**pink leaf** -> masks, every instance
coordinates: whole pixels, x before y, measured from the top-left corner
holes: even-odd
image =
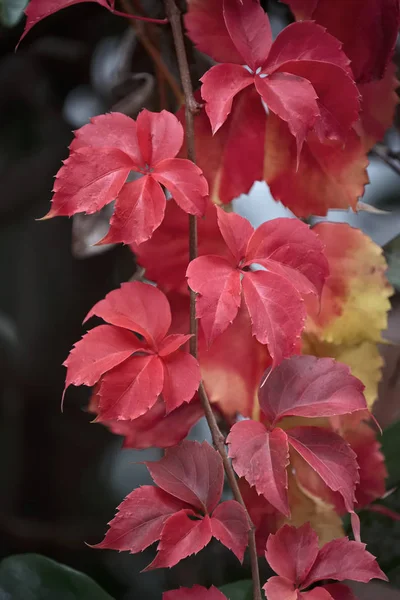
[[[64,364],[67,368],[66,388],[72,384],[77,386],[82,385],[93,386],[100,378],[103,374],[124,361],[132,354],[143,349],[143,343],[132,333],[125,330],[107,325],[101,325],[91,330],[78,342],[74,346]]]
[[[104,375],[101,381],[99,392],[100,397],[98,421],[116,420],[132,420],[142,415],[154,405],[163,387],[164,374],[162,361],[157,356],[152,355],[148,356],[134,356]]]
[[[387,580],[387,578],[378,565],[374,556],[365,550],[366,545],[359,542],[350,541],[346,538],[342,538],[331,541],[322,547],[314,564],[307,577],[303,583],[303,587],[307,587],[317,581],[328,579],[333,579],[341,581],[347,579],[366,583],[375,578]]]
[[[237,50],[227,30],[223,14],[223,0],[189,0],[188,5],[188,11],[185,15],[184,20],[187,31],[189,37],[200,51],[210,56],[217,62],[225,63],[227,62],[243,65],[243,58]]]
[[[301,600],[301,595],[297,591],[293,582],[282,577],[271,577],[263,587],[267,600]]]
[[[104,549],[106,548],[134,553],[142,551],[160,538],[162,529],[166,521],[169,517],[182,509],[182,503],[163,491],[153,486],[145,486],[134,489],[117,508],[118,513],[109,524],[109,528],[103,541],[93,547]]]
[[[122,189],[118,196],[114,212],[110,222],[110,229],[106,236],[99,243],[106,244],[123,242],[125,244],[135,243],[140,244],[149,239],[153,233],[160,225],[164,217],[166,203],[166,199],[163,191],[160,185],[151,177],[147,175],[137,180],[126,184]]]
[[[284,64],[294,61],[308,61],[330,63],[342,68],[346,72],[351,73],[350,65],[350,61],[346,55],[342,50],[342,45],[337,38],[327,32],[325,28],[309,21],[300,22],[292,24],[284,28],[277,37],[268,56],[267,62],[262,70],[271,73],[277,70],[287,71]]]
[[[97,149],[108,148],[115,148],[129,156],[136,167],[144,166],[144,160],[141,154],[137,134],[137,126],[135,121],[126,115],[115,112],[92,117],[89,124],[85,125],[74,132],[75,137],[70,146],[70,151],[74,152],[81,148],[92,147]]]
[[[196,305],[196,316],[201,320],[201,324],[208,346],[223,332],[236,317],[241,301],[241,291],[240,272],[233,267],[226,259],[218,256],[204,256],[196,259],[190,263],[187,271],[188,283],[191,288],[199,294]]]
[[[189,341],[192,336],[191,334],[186,335],[180,334],[171,334],[164,338],[161,342],[158,347],[158,353],[160,357],[165,357],[174,352]]]
[[[105,0],[34,0],[29,3],[25,11],[27,18],[24,31],[20,39],[21,42],[32,27],[45,17],[49,16],[62,9],[86,1],[95,1],[102,6],[110,10],[109,3]]]
[[[323,587],[317,587],[309,591],[300,593],[299,592],[298,600],[332,600],[332,597],[327,590]],[[340,597],[340,600],[346,600],[345,597]]]
[[[229,500],[218,505],[214,511],[211,520],[211,528],[213,536],[233,552],[242,564],[245,550],[247,546],[249,526],[245,510],[239,503],[233,500]]]
[[[168,159],[164,159],[155,166],[152,172],[152,176],[160,183],[166,187],[182,210],[186,212],[200,217],[204,215],[208,193],[208,184],[200,168],[190,161],[185,159],[173,158]]]
[[[168,592],[164,592],[163,596],[163,600],[227,600],[226,596],[216,588],[213,586],[207,590],[207,589],[201,586],[196,585],[191,588],[181,588],[178,590],[173,590]]]
[[[364,387],[360,380],[351,375],[348,367],[329,358],[319,358],[304,355],[291,357],[282,362],[280,366],[270,373],[264,384],[260,387],[259,394],[260,406],[270,423],[274,424],[285,416],[318,417],[326,417],[350,413],[367,408],[363,392]]]
[[[250,485],[255,487],[258,493],[263,495],[271,504],[286,516],[290,516],[287,494],[288,483],[286,469],[289,463],[289,450],[286,432],[278,428],[268,432],[260,422],[245,420],[234,424],[227,438],[227,442],[229,446],[229,456],[232,460],[233,467],[238,475],[245,478]]]
[[[314,126],[318,117],[320,116],[320,110],[317,101],[318,96],[313,86],[310,81],[300,76],[289,73],[275,73],[266,78],[256,77],[255,82],[256,88],[260,95],[271,111],[275,113],[281,119],[288,123],[289,129],[296,140],[298,157],[300,154],[305,140],[309,132]]]
[[[177,408],[182,404],[190,401],[197,390],[201,379],[200,368],[198,362],[193,356],[186,352],[182,352],[178,350],[163,358],[164,376],[164,382],[162,390],[162,395],[166,405],[167,413]]]
[[[400,7],[397,0],[366,0],[361,3],[357,0],[338,0],[333,3],[329,0],[284,0],[286,4],[289,4],[298,19],[312,19],[329,30],[331,34],[342,42],[344,51],[351,61],[351,66],[357,81],[364,83],[376,79],[381,79],[392,56],[397,37],[399,25]],[[356,30],[357,35],[353,35]]]
[[[259,0],[224,0],[223,5],[223,11],[226,27],[231,38],[235,46],[239,53],[243,58],[243,62],[247,65],[254,71],[264,63],[272,44],[272,33],[268,16],[260,5]]]
[[[218,226],[224,240],[235,260],[238,263],[246,257],[249,241],[254,235],[254,229],[248,220],[235,213],[228,213],[221,208],[217,208],[217,212]]]
[[[301,527],[297,528],[287,525],[281,527],[277,533],[268,537],[266,548],[265,557],[271,568],[280,576],[290,581],[299,583],[303,582],[309,573],[317,557],[319,550],[318,536],[307,522]]]
[[[81,148],[71,154],[57,174],[51,208],[45,219],[57,216],[71,216],[76,213],[83,212],[87,214],[95,213],[116,198],[125,182],[130,171],[134,166],[131,158],[117,149],[111,148],[101,148],[97,149]]]
[[[137,119],[137,133],[140,150],[145,164],[149,166],[154,166],[163,160],[175,157],[178,153],[182,145],[184,135],[182,126],[176,116],[165,110],[158,113],[149,111],[145,109],[140,112]]]
[[[148,344],[152,345],[161,341],[169,330],[171,322],[171,313],[168,301],[165,295],[154,286],[138,282],[128,282],[122,284],[120,288],[109,293],[90,310],[85,321],[95,315],[116,326],[132,330],[144,336]]]
[[[297,427],[290,430],[288,434],[289,443],[320,476],[329,488],[340,493],[344,500],[348,512],[354,512],[355,490],[356,485],[359,481],[358,466],[356,459],[356,455],[342,437],[330,431],[316,427]]]
[[[223,482],[223,468],[222,461],[217,451],[206,442],[201,443],[189,441],[184,441],[178,446],[166,450],[165,455],[160,461],[146,463],[152,477],[157,485],[170,494],[205,513],[212,512],[219,500],[222,492]]]
[[[253,83],[253,77],[243,66],[232,64],[222,64],[211,67],[201,79],[203,84],[201,90],[202,97],[206,104],[206,112],[210,120],[213,134],[217,132],[224,123],[231,111],[234,97],[242,90]]]
[[[276,532],[280,523],[282,522],[282,514],[274,507],[261,495],[259,496],[255,488],[250,486],[244,478],[239,479],[239,487],[248,512],[255,529],[256,544],[258,556],[264,557],[267,540],[270,534]]]
[[[212,537],[210,522],[210,518],[207,514],[204,519],[196,520],[190,520],[187,510],[181,510],[167,520],[163,528],[157,554],[155,558],[145,571],[160,568],[172,567],[185,558],[193,554],[197,554],[201,550],[209,543]],[[191,516],[195,516],[193,512]]]
[[[329,265],[324,253],[324,246],[318,236],[304,223],[296,219],[278,218],[264,223],[255,230],[248,245],[246,256],[246,264],[257,263],[274,272],[286,276],[302,296],[309,293],[321,294],[324,284],[329,274]]]
[[[267,345],[275,367],[284,359],[297,351],[300,337],[303,330],[306,316],[304,304],[300,296],[288,279],[269,271],[257,271],[252,273],[245,273],[242,283],[245,301],[251,317],[253,333],[259,342]]]

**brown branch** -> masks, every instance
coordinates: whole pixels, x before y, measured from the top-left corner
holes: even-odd
[[[400,176],[400,159],[396,154],[392,154],[390,150],[382,144],[376,144],[372,150],[372,153],[379,158],[384,162],[394,171]]]
[[[250,528],[248,539],[253,585],[253,600],[261,600],[260,580],[255,538],[255,529],[240,491],[236,477],[225,448],[225,438],[220,430],[202,381],[199,388],[200,398],[215,447],[221,456],[229,485],[236,500],[244,508]],[[181,21],[181,13],[176,4],[175,0],[164,0],[168,19],[171,25],[185,101],[187,156],[189,160],[196,162],[195,145],[194,116],[199,112],[200,106],[194,98]],[[190,331],[193,335],[191,339],[190,351],[193,356],[197,358],[198,342],[198,335],[196,313],[196,294],[190,289]],[[189,253],[190,261],[197,257],[197,221],[195,216],[189,215]]]
[[[175,78],[166,65],[158,48],[153,43],[148,36],[145,29],[145,23],[133,19],[128,22],[134,30],[140,42],[154,63],[156,70],[163,74],[164,77],[175,97],[179,106],[183,101],[183,96],[180,88]],[[122,0],[122,6],[129,14],[131,11],[129,0]]]

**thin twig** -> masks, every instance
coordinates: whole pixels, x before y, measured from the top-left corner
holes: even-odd
[[[382,144],[376,144],[371,152],[378,157],[384,162],[394,171],[400,176],[400,160],[398,156],[392,155],[390,151],[387,147]]]
[[[253,600],[261,600],[260,580],[255,538],[255,529],[240,491],[237,480],[225,448],[225,438],[220,430],[202,381],[199,388],[199,393],[205,415],[212,437],[214,445],[222,459],[227,479],[235,499],[245,510],[250,529],[248,542],[250,555],[253,585]],[[195,152],[194,116],[199,112],[200,106],[194,98],[183,34],[180,11],[177,6],[175,0],[164,0],[168,19],[171,25],[185,100],[187,155],[188,159],[195,162],[196,158]],[[195,315],[196,301],[196,295],[191,290],[190,297],[190,330],[192,334],[190,350],[192,355],[197,357],[198,341],[197,320]],[[189,255],[191,261],[197,257],[197,221],[195,216],[189,215]]]
[[[152,42],[148,36],[144,27],[145,23],[144,22],[140,23],[136,20],[131,19],[129,22],[131,26],[134,30],[140,42],[152,60],[157,70],[158,70],[162,73],[171,89],[177,101],[178,105],[182,104],[183,100],[183,96],[180,88],[175,78],[166,65],[163,60],[160,52]],[[122,0],[122,5],[129,14],[131,11],[129,0]]]
[[[168,23],[168,19],[159,19],[142,16],[138,15],[134,15],[130,13],[126,13],[119,11],[115,9],[111,9],[113,10],[111,11],[114,15],[145,22],[149,23],[158,24],[162,24],[163,25]]]

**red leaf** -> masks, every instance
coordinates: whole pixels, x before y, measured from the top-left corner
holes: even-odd
[[[145,462],[152,477],[157,485],[167,492],[179,499],[206,513],[212,512],[220,499],[223,485],[223,468],[222,461],[217,451],[212,448],[207,442],[200,443],[196,442],[184,441],[178,446],[166,450],[164,457],[158,462]]]
[[[163,600],[227,600],[226,596],[216,588],[213,586],[207,590],[207,589],[201,586],[196,585],[192,588],[181,588],[178,590],[173,590],[168,592],[164,592],[163,596]]]
[[[234,44],[245,63],[254,71],[263,65],[272,45],[272,33],[268,17],[260,5],[258,0],[224,0],[223,5],[223,14],[227,30]]]
[[[86,1],[93,1],[110,10],[109,3],[105,0],[34,0],[28,4],[25,11],[27,18],[24,31],[20,39],[19,44],[34,25],[44,18],[64,8]]]
[[[285,416],[318,417],[326,417],[350,413],[367,408],[363,392],[364,387],[361,381],[351,375],[348,367],[329,358],[319,358],[304,355],[292,357],[282,362],[280,366],[271,372],[259,390],[260,407],[270,423],[275,424]]]
[[[118,201],[110,221],[110,228],[107,234],[98,244],[109,244],[122,242],[126,244],[132,243],[140,244],[150,238],[155,230],[159,227],[164,217],[166,203],[166,199],[160,184],[148,175],[126,184],[122,189],[118,196]]]
[[[121,551],[128,550],[133,553],[142,551],[160,538],[163,526],[169,517],[182,509],[182,503],[163,491],[153,486],[143,486],[132,491],[117,508],[118,513],[109,524],[109,528],[103,541],[93,547],[104,549],[108,548]]]
[[[333,579],[341,581],[347,579],[366,583],[375,578],[386,580],[388,579],[378,566],[375,557],[365,550],[366,545],[359,542],[350,541],[346,538],[340,538],[332,541],[326,544],[321,548],[313,566],[303,583],[303,587],[307,587],[317,581],[328,579]]]
[[[297,22],[286,27],[280,32],[275,41],[268,56],[266,67],[270,72],[277,70],[291,72],[285,67],[286,63],[308,61],[329,63],[340,67],[346,72],[351,73],[350,64],[350,60],[342,50],[342,46],[336,37],[327,33],[326,29],[309,21]],[[318,64],[314,66],[318,69]]]
[[[218,505],[214,511],[211,520],[211,525],[212,535],[233,552],[242,564],[245,550],[247,546],[249,526],[245,510],[239,503],[233,500],[229,500]]]
[[[324,253],[324,246],[317,235],[310,235],[309,226],[296,219],[278,218],[264,223],[255,230],[247,249],[246,257],[247,263],[257,263],[269,270],[287,277],[302,296],[311,293],[320,295],[325,282],[329,274],[329,267],[327,259]]]
[[[164,294],[154,286],[139,282],[122,283],[120,288],[110,292],[90,310],[84,322],[95,315],[116,326],[135,331],[144,337],[150,346],[157,344],[164,338],[171,325],[171,313],[168,301]]]
[[[155,179],[166,187],[182,210],[186,212],[200,217],[204,215],[208,193],[208,184],[199,167],[189,160],[176,158],[165,159],[157,164],[152,171],[152,175]]]
[[[266,136],[264,177],[275,200],[279,200],[299,217],[306,217],[312,214],[324,216],[329,209],[356,209],[358,200],[364,193],[364,187],[369,182],[366,170],[368,160],[363,146],[355,132],[350,132],[346,139],[346,144],[321,142],[315,134],[311,133],[305,143],[298,163],[296,144],[286,124],[270,111]]]
[[[236,316],[241,302],[241,273],[225,259],[218,256],[202,256],[191,262],[187,270],[188,283],[199,295],[196,305],[196,315],[201,322],[207,345],[210,346],[216,337],[223,333]]]
[[[314,126],[321,113],[317,101],[318,96],[313,86],[308,79],[289,73],[274,73],[265,79],[257,78],[255,81],[256,88],[260,95],[271,111],[284,121],[288,123],[289,130],[296,140],[297,152],[299,157],[305,140],[309,132]]]
[[[318,536],[308,522],[298,529],[294,527],[287,525],[280,528],[277,534],[269,536],[266,546],[265,557],[271,568],[282,577],[292,582],[297,583],[303,582],[309,573],[317,557],[319,550]]]
[[[238,475],[245,478],[250,485],[255,487],[258,493],[263,495],[271,504],[286,516],[290,516],[287,494],[288,485],[286,468],[289,463],[289,450],[286,432],[278,428],[268,432],[260,422],[245,420],[237,423],[233,426],[227,438],[227,442],[229,446],[229,456],[232,460],[233,467]]]
[[[130,171],[134,166],[132,159],[118,149],[110,148],[101,148],[93,150],[92,148],[81,148],[71,154],[57,174],[51,208],[45,218],[51,218],[57,216],[71,216],[76,213],[83,212],[87,214],[95,213],[116,198],[125,182]]]
[[[288,434],[289,443],[320,476],[329,488],[340,493],[344,500],[348,512],[354,512],[355,490],[356,485],[359,481],[358,466],[356,459],[356,455],[347,443],[338,434],[316,427],[297,427],[290,430]]]
[[[51,209],[47,216],[70,215],[80,212],[94,213],[116,198],[114,215],[111,220],[111,230],[101,243],[119,242],[140,244],[149,238],[162,221],[165,208],[165,198],[159,183],[163,184],[175,197],[179,205],[187,212],[202,217],[205,207],[205,201],[208,194],[208,184],[200,169],[189,160],[174,158],[182,145],[183,137],[182,127],[177,118],[169,112],[154,113],[144,110],[139,115],[136,123],[124,115],[116,113],[94,118],[90,124],[75,132],[76,139],[71,145],[71,154],[57,175]],[[123,187],[131,169],[146,176],[139,181],[132,182]]]
[[[176,156],[182,146],[184,134],[182,126],[175,115],[165,110],[158,112],[153,112],[146,110],[142,110],[137,117],[137,137],[141,153],[144,163],[150,166],[156,165],[162,161]]]
[[[163,363],[157,356],[152,355],[148,356],[135,356],[127,360],[104,375],[101,381],[99,392],[100,399],[98,421],[121,420],[133,420],[147,412],[155,403],[163,388],[164,378]]]
[[[67,367],[66,388],[72,384],[77,386],[81,385],[92,386],[98,381],[103,374],[124,361],[132,354],[143,349],[143,343],[132,333],[125,330],[107,325],[100,325],[90,331],[78,342],[74,346],[65,362],[62,364]]]
[[[137,124],[133,119],[121,113],[116,112],[92,117],[87,125],[85,125],[74,132],[75,137],[70,146],[70,151],[73,152],[83,148],[90,147],[98,149],[103,149],[104,147],[117,149],[129,156],[133,164],[139,167],[144,164],[144,160],[140,151],[137,133]]]
[[[266,557],[272,567],[280,576],[270,578],[264,587],[268,600],[324,600],[343,598],[340,594],[344,593],[343,599],[352,600],[352,596],[348,592],[346,586],[329,585],[319,588],[315,588],[310,592],[300,592],[319,580],[332,579],[340,580],[351,579],[356,581],[367,582],[374,578],[387,579],[378,566],[374,557],[365,550],[365,545],[358,542],[350,542],[347,538],[337,539],[326,544],[318,552],[318,539],[316,533],[312,531],[310,525],[307,523],[298,529],[287,525],[281,528],[275,535],[271,535],[267,543]]]
[[[193,554],[197,554],[201,550],[210,542],[212,535],[210,522],[210,518],[207,514],[204,519],[196,520],[190,520],[187,510],[181,510],[167,520],[163,528],[157,554],[151,564],[146,567],[145,571],[151,570],[157,568],[170,568],[185,558]]]
[[[198,399],[194,399],[188,404],[181,405],[180,407],[166,415],[166,409],[165,404],[160,397],[154,406],[143,415],[132,421],[108,421],[101,423],[107,427],[115,434],[124,436],[123,448],[145,449],[154,447],[165,448],[173,446],[182,441],[188,434],[193,425],[205,414]],[[98,408],[91,406],[92,412],[98,412]]]
[[[219,130],[226,120],[232,109],[232,104],[235,96],[242,90],[253,83],[253,77],[243,66],[231,64],[222,64],[211,67],[201,78],[202,85],[201,90],[202,97],[206,104],[205,109],[210,121],[213,135]]]
[[[302,600],[302,595],[297,592],[293,583],[290,581],[282,577],[271,577],[263,587],[267,600]]]
[[[189,402],[198,388],[201,377],[199,365],[197,361],[193,356],[186,352],[182,352],[178,350],[167,356],[163,359],[164,375],[164,382],[162,392],[166,407],[168,413],[177,408],[184,403]]]
[[[158,352],[159,356],[163,357],[168,355],[174,352],[189,341],[192,336],[192,334],[185,335],[181,334],[171,334],[164,338],[160,343],[158,348]]]
[[[200,51],[205,53],[213,58],[216,62],[226,62],[230,63],[243,64],[243,58],[238,52],[227,30],[223,14],[223,0],[188,0],[188,11],[185,16],[184,20],[188,35]]]
[[[334,3],[329,0],[284,0],[285,4],[289,4],[298,19],[312,19],[325,27],[344,44],[343,50],[350,59],[353,72],[358,82],[365,82],[382,78],[393,53],[399,26],[400,8],[397,0],[367,0],[361,4],[356,0],[338,0]],[[356,30],[357,35],[353,35]]]
[[[268,345],[269,352],[273,360],[273,365],[277,366],[284,358],[298,352],[299,339],[304,328],[306,313],[304,304],[300,296],[288,279],[267,271],[257,271],[253,273],[246,273],[242,282],[245,301],[251,318],[253,333],[259,342]]]

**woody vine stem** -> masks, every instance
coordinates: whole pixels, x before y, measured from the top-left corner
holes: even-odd
[[[187,147],[187,158],[196,163],[195,148],[194,118],[201,108],[194,98],[182,27],[182,15],[174,0],[164,0],[167,17],[171,26],[185,100],[186,139]],[[250,528],[248,536],[248,542],[251,564],[253,587],[253,600],[262,600],[260,582],[255,536],[255,529],[248,512],[239,488],[236,477],[225,449],[225,439],[219,428],[204,386],[201,381],[199,388],[200,398],[215,447],[221,456],[228,481],[235,499],[241,504],[245,511]],[[198,341],[198,329],[196,315],[196,294],[190,289],[190,332],[192,336],[190,343],[190,352],[197,359]],[[197,256],[197,217],[189,214],[189,261],[194,260]]]

